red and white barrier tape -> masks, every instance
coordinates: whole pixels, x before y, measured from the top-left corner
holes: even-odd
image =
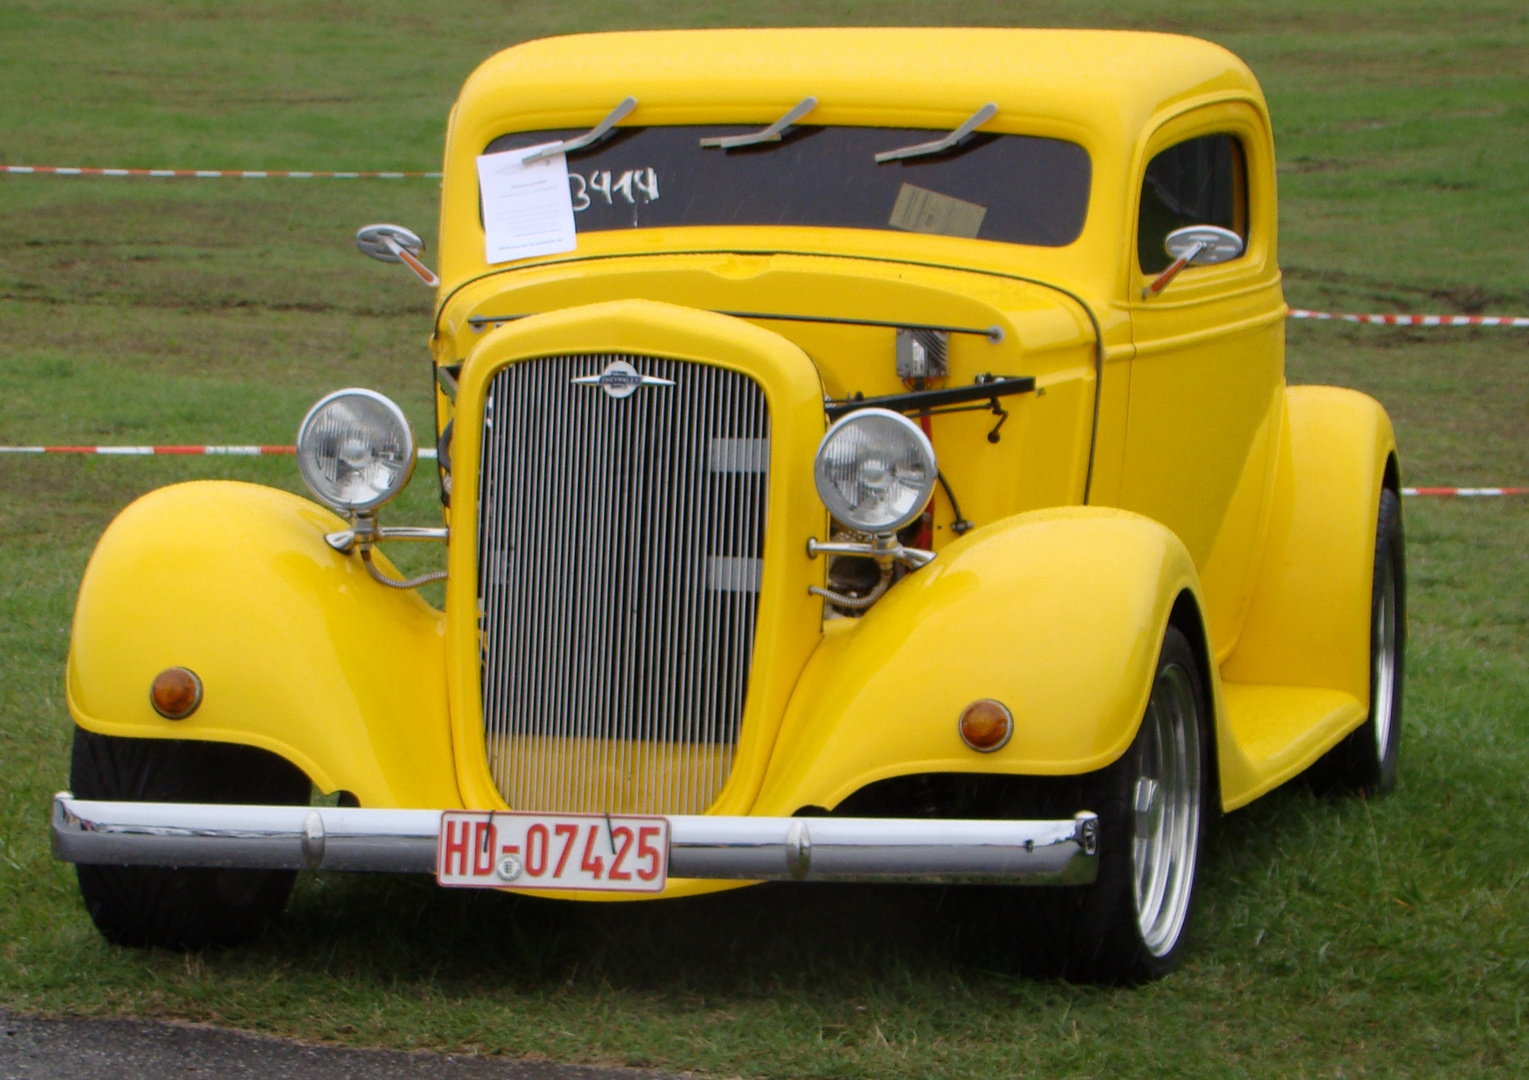
[[[417,171],[215,170],[0,165],[0,174],[105,177],[283,179],[440,179],[443,173]],[[1324,312],[1305,309],[1290,309],[1287,317],[1299,320],[1334,321],[1395,326],[1472,326],[1529,327],[1529,317],[1464,315],[1365,314]]]
[[[147,445],[143,446],[0,446],[0,454],[59,454],[125,456],[289,456],[297,453],[294,445]],[[1484,497],[1529,495],[1529,486],[1492,487],[1420,486],[1402,488],[1402,494],[1408,496]],[[420,460],[435,460],[438,452],[433,448],[421,448],[416,452]]]
[[[213,170],[71,167],[14,165],[0,165],[0,174],[31,175],[169,178],[312,179],[439,179],[443,175],[439,172],[401,171],[302,171],[280,170]]]
[[[1529,487],[1484,487],[1480,488],[1460,487],[1403,487],[1402,494],[1408,496],[1484,497],[1522,495],[1529,494]]]
[[[121,456],[270,456],[295,455],[296,447],[291,445],[147,445],[143,446],[0,446],[0,454],[67,454]],[[418,459],[435,460],[438,452],[433,448],[421,448],[417,452]]]
[[[1529,317],[1465,315],[1368,314],[1333,313],[1299,309],[1290,309],[1287,316],[1292,319],[1323,321],[1336,321],[1393,326],[1464,326],[1529,327]]]

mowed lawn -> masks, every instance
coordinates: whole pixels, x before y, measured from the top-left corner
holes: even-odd
[[[49,796],[68,782],[62,674],[75,588],[95,540],[116,511],[150,488],[192,477],[233,477],[301,490],[291,460],[0,458],[0,1008],[29,1012],[179,1018],[339,1042],[649,1065],[719,1076],[1521,1076],[1529,1069],[1529,566],[1529,500],[1407,501],[1411,626],[1401,787],[1387,800],[1324,800],[1297,782],[1216,823],[1203,862],[1203,900],[1184,969],[1149,988],[1108,990],[1031,980],[993,967],[994,939],[1024,930],[985,919],[981,895],[914,889],[768,886],[666,905],[569,906],[439,890],[428,879],[304,875],[283,923],[246,949],[191,955],[108,947],[83,913],[71,869],[52,861],[45,838]],[[447,111],[460,83],[480,59],[522,38],[593,28],[764,23],[1079,23],[1193,33],[1228,45],[1253,65],[1273,104],[1280,164],[1282,256],[1291,304],[1332,310],[1529,311],[1529,17],[1520,3],[1200,3],[1177,0],[1120,4],[791,2],[255,3],[7,2],[0,10],[0,163],[223,168],[435,169]],[[427,291],[350,247],[358,224],[399,220],[434,241],[437,190],[431,181],[154,181],[0,177],[0,443],[288,442],[310,401],[337,385],[366,384],[396,397],[428,431]],[[1408,484],[1529,483],[1529,332],[1291,325],[1290,380],[1340,383],[1376,394],[1396,420]],[[423,472],[392,519],[431,521],[434,486]],[[423,568],[435,553],[408,551],[405,569]]]

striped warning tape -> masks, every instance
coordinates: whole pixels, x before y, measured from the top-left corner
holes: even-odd
[[[0,446],[0,454],[65,454],[121,456],[293,456],[297,448],[292,445],[145,445],[141,446]],[[1402,488],[1402,495],[1409,496],[1483,497],[1529,495],[1529,487],[1488,487],[1420,486]],[[416,452],[420,460],[435,460],[438,452],[433,448],[421,448]]]
[[[18,175],[37,175],[165,178],[312,179],[438,179],[443,175],[439,172],[400,171],[193,170],[189,169],[160,169],[0,165],[0,173]]]
[[[121,456],[270,456],[295,455],[296,447],[292,445],[145,445],[141,446],[0,446],[0,454],[67,454]],[[438,452],[433,448],[421,448],[417,450],[418,459],[435,460]]]
[[[1403,495],[1412,496],[1482,497],[1521,495],[1529,494],[1529,487],[1483,487],[1479,488],[1461,487],[1418,487],[1408,488],[1404,487],[1402,491]]]
[[[1289,309],[1288,318],[1321,321],[1337,321],[1394,326],[1468,326],[1529,327],[1529,317],[1466,315],[1367,314],[1333,313],[1299,309]]]

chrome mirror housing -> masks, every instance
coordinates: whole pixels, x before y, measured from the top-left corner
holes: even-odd
[[[1196,225],[1173,230],[1165,239],[1165,251],[1175,261],[1141,291],[1144,298],[1158,295],[1185,267],[1213,265],[1227,262],[1240,256],[1246,250],[1243,238],[1231,230],[1211,225]]]
[[[1246,248],[1241,236],[1231,230],[1211,225],[1196,225],[1178,229],[1168,234],[1165,240],[1165,252],[1175,260],[1184,259],[1187,265],[1201,266],[1221,264],[1241,256]]]
[[[424,241],[411,230],[395,224],[373,224],[361,228],[356,235],[356,244],[359,250],[370,257],[384,262],[397,263],[401,262],[408,266],[425,285],[432,287],[439,285],[439,278],[418,259],[425,251]]]

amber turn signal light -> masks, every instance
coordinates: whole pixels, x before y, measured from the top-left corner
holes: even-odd
[[[962,711],[959,721],[959,729],[962,740],[971,748],[980,752],[993,752],[1004,746],[1009,740],[1013,732],[1013,718],[1008,709],[999,702],[989,699],[981,699],[970,704]]]
[[[183,719],[192,714],[201,704],[203,693],[202,683],[195,673],[184,667],[174,667],[164,670],[155,677],[151,687],[150,699],[153,707],[161,716],[173,720]]]

